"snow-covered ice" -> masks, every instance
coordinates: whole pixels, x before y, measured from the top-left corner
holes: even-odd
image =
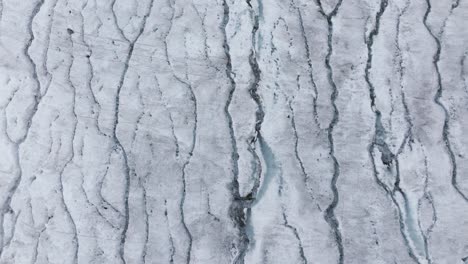
[[[287,264],[291,263],[344,264],[379,263],[468,264],[468,136],[468,1],[460,0],[197,0],[0,0],[0,263],[78,263],[113,263]]]

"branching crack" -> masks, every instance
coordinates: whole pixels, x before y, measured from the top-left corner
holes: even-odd
[[[440,100],[442,96],[443,91],[442,80],[439,65],[441,50],[441,39],[444,32],[444,28],[442,28],[440,33],[436,35],[431,29],[427,22],[428,17],[431,12],[431,5],[430,0],[426,0],[427,8],[423,18],[423,23],[429,33],[435,42],[436,44],[436,51],[433,57],[433,64],[436,72],[437,78],[437,89],[436,93],[434,97],[434,101],[443,111],[445,116],[442,135],[445,146],[449,155],[450,160],[452,168],[451,177],[452,175],[451,183],[454,188],[461,197],[468,203],[468,195],[464,193],[460,188],[457,181],[457,165],[455,155],[452,148],[449,136],[449,131],[450,115],[447,108],[443,104]],[[458,7],[458,0],[451,8],[450,15],[454,9]]]
[[[255,50],[256,44],[257,33],[259,26],[259,15],[254,11],[250,1],[247,1],[250,9],[250,13],[254,22],[251,34],[252,42],[251,50],[248,58],[250,67],[253,75],[253,81],[250,86],[248,91],[251,97],[257,106],[255,118],[255,134],[249,141],[248,150],[254,158],[254,183],[250,192],[244,197],[240,196],[239,188],[237,163],[239,158],[236,145],[233,142],[233,147],[232,158],[234,163],[234,178],[231,184],[231,190],[233,197],[233,201],[229,210],[231,218],[240,230],[240,246],[232,263],[239,264],[243,264],[245,255],[249,245],[250,241],[247,233],[248,225],[251,213],[251,206],[256,200],[260,185],[262,170],[259,156],[256,152],[255,147],[258,138],[261,137],[260,131],[264,118],[264,113],[262,103],[258,91],[259,83],[261,79],[261,72],[257,60],[257,55]],[[225,28],[229,20],[229,6],[224,1],[224,10],[223,31],[225,39],[224,47],[227,59],[226,72],[230,80],[231,85],[230,96],[225,111],[229,107],[236,84],[234,83],[231,61]],[[229,114],[228,120],[231,132],[231,141],[235,142],[235,139],[232,128],[232,120]]]
[[[375,25],[366,41],[368,56],[365,71],[365,79],[369,89],[371,108],[375,115],[375,132],[373,140],[368,149],[369,154],[373,168],[375,178],[377,183],[388,195],[397,209],[399,218],[400,231],[402,235],[409,254],[414,261],[418,263],[420,255],[424,255],[425,259],[430,263],[429,255],[427,251],[421,252],[425,247],[427,250],[427,241],[420,227],[419,218],[413,219],[410,202],[407,195],[400,186],[400,168],[398,156],[403,150],[405,143],[411,147],[412,137],[412,123],[406,103],[402,83],[400,85],[402,89],[402,101],[405,113],[405,119],[408,125],[406,133],[402,143],[395,154],[392,151],[386,142],[386,132],[382,122],[382,115],[375,102],[376,98],[375,89],[370,78],[370,71],[372,67],[372,48],[375,38],[379,34],[380,20],[385,11],[388,4],[388,0],[381,0],[379,9],[376,15]],[[381,162],[388,167],[389,172],[396,171],[395,181],[392,187],[379,178],[374,155],[375,148],[377,148],[381,154]],[[404,9],[399,15],[397,25],[397,47],[399,59],[400,83],[403,77],[402,69],[403,70],[401,54],[398,40],[399,36],[400,18],[405,12],[408,6],[408,2]],[[420,230],[416,231],[417,227]]]
[[[122,154],[124,161],[125,185],[125,221],[122,229],[119,253],[119,255],[124,264],[126,261],[124,255],[125,246],[126,238],[129,222],[129,201],[128,203],[130,188],[130,170],[128,158],[126,151],[119,139],[116,132],[119,122],[120,93],[126,77],[128,71],[130,59],[131,59],[134,51],[134,47],[139,38],[142,34],[145,28],[147,18],[148,18],[153,8],[154,0],[151,0],[147,13],[145,14],[139,27],[139,30],[135,38],[131,41],[126,38],[125,37],[122,31],[117,24],[117,20],[114,9],[115,1],[112,4],[112,11],[115,21],[116,26],[121,33],[123,38],[125,38],[129,45],[128,53],[125,59],[124,69],[120,77],[119,84],[118,83],[115,99],[114,120],[115,120],[112,131],[112,137],[116,147]]]
[[[303,18],[301,10],[295,3],[293,0],[294,9],[295,8],[298,15],[299,22],[301,34],[304,43],[307,60],[307,64],[308,68],[309,76],[312,86],[314,94],[313,99],[313,109],[314,121],[320,128],[320,125],[318,119],[317,105],[318,93],[317,85],[316,85],[313,74],[313,69],[311,56],[310,49],[305,30]]]

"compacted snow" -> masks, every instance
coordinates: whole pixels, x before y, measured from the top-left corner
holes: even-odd
[[[198,263],[202,264],[377,263],[468,264],[468,19],[468,0],[197,0],[0,0],[0,263],[98,263]]]

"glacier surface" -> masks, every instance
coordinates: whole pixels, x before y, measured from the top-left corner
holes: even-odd
[[[197,0],[0,0],[0,263],[116,264],[151,263],[316,264],[371,263],[468,264],[468,136],[468,0]]]

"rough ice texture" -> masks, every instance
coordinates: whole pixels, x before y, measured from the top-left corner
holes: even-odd
[[[468,261],[468,1],[458,0],[211,0],[0,0],[0,263],[129,263],[236,263],[327,263],[421,263],[460,264]]]

